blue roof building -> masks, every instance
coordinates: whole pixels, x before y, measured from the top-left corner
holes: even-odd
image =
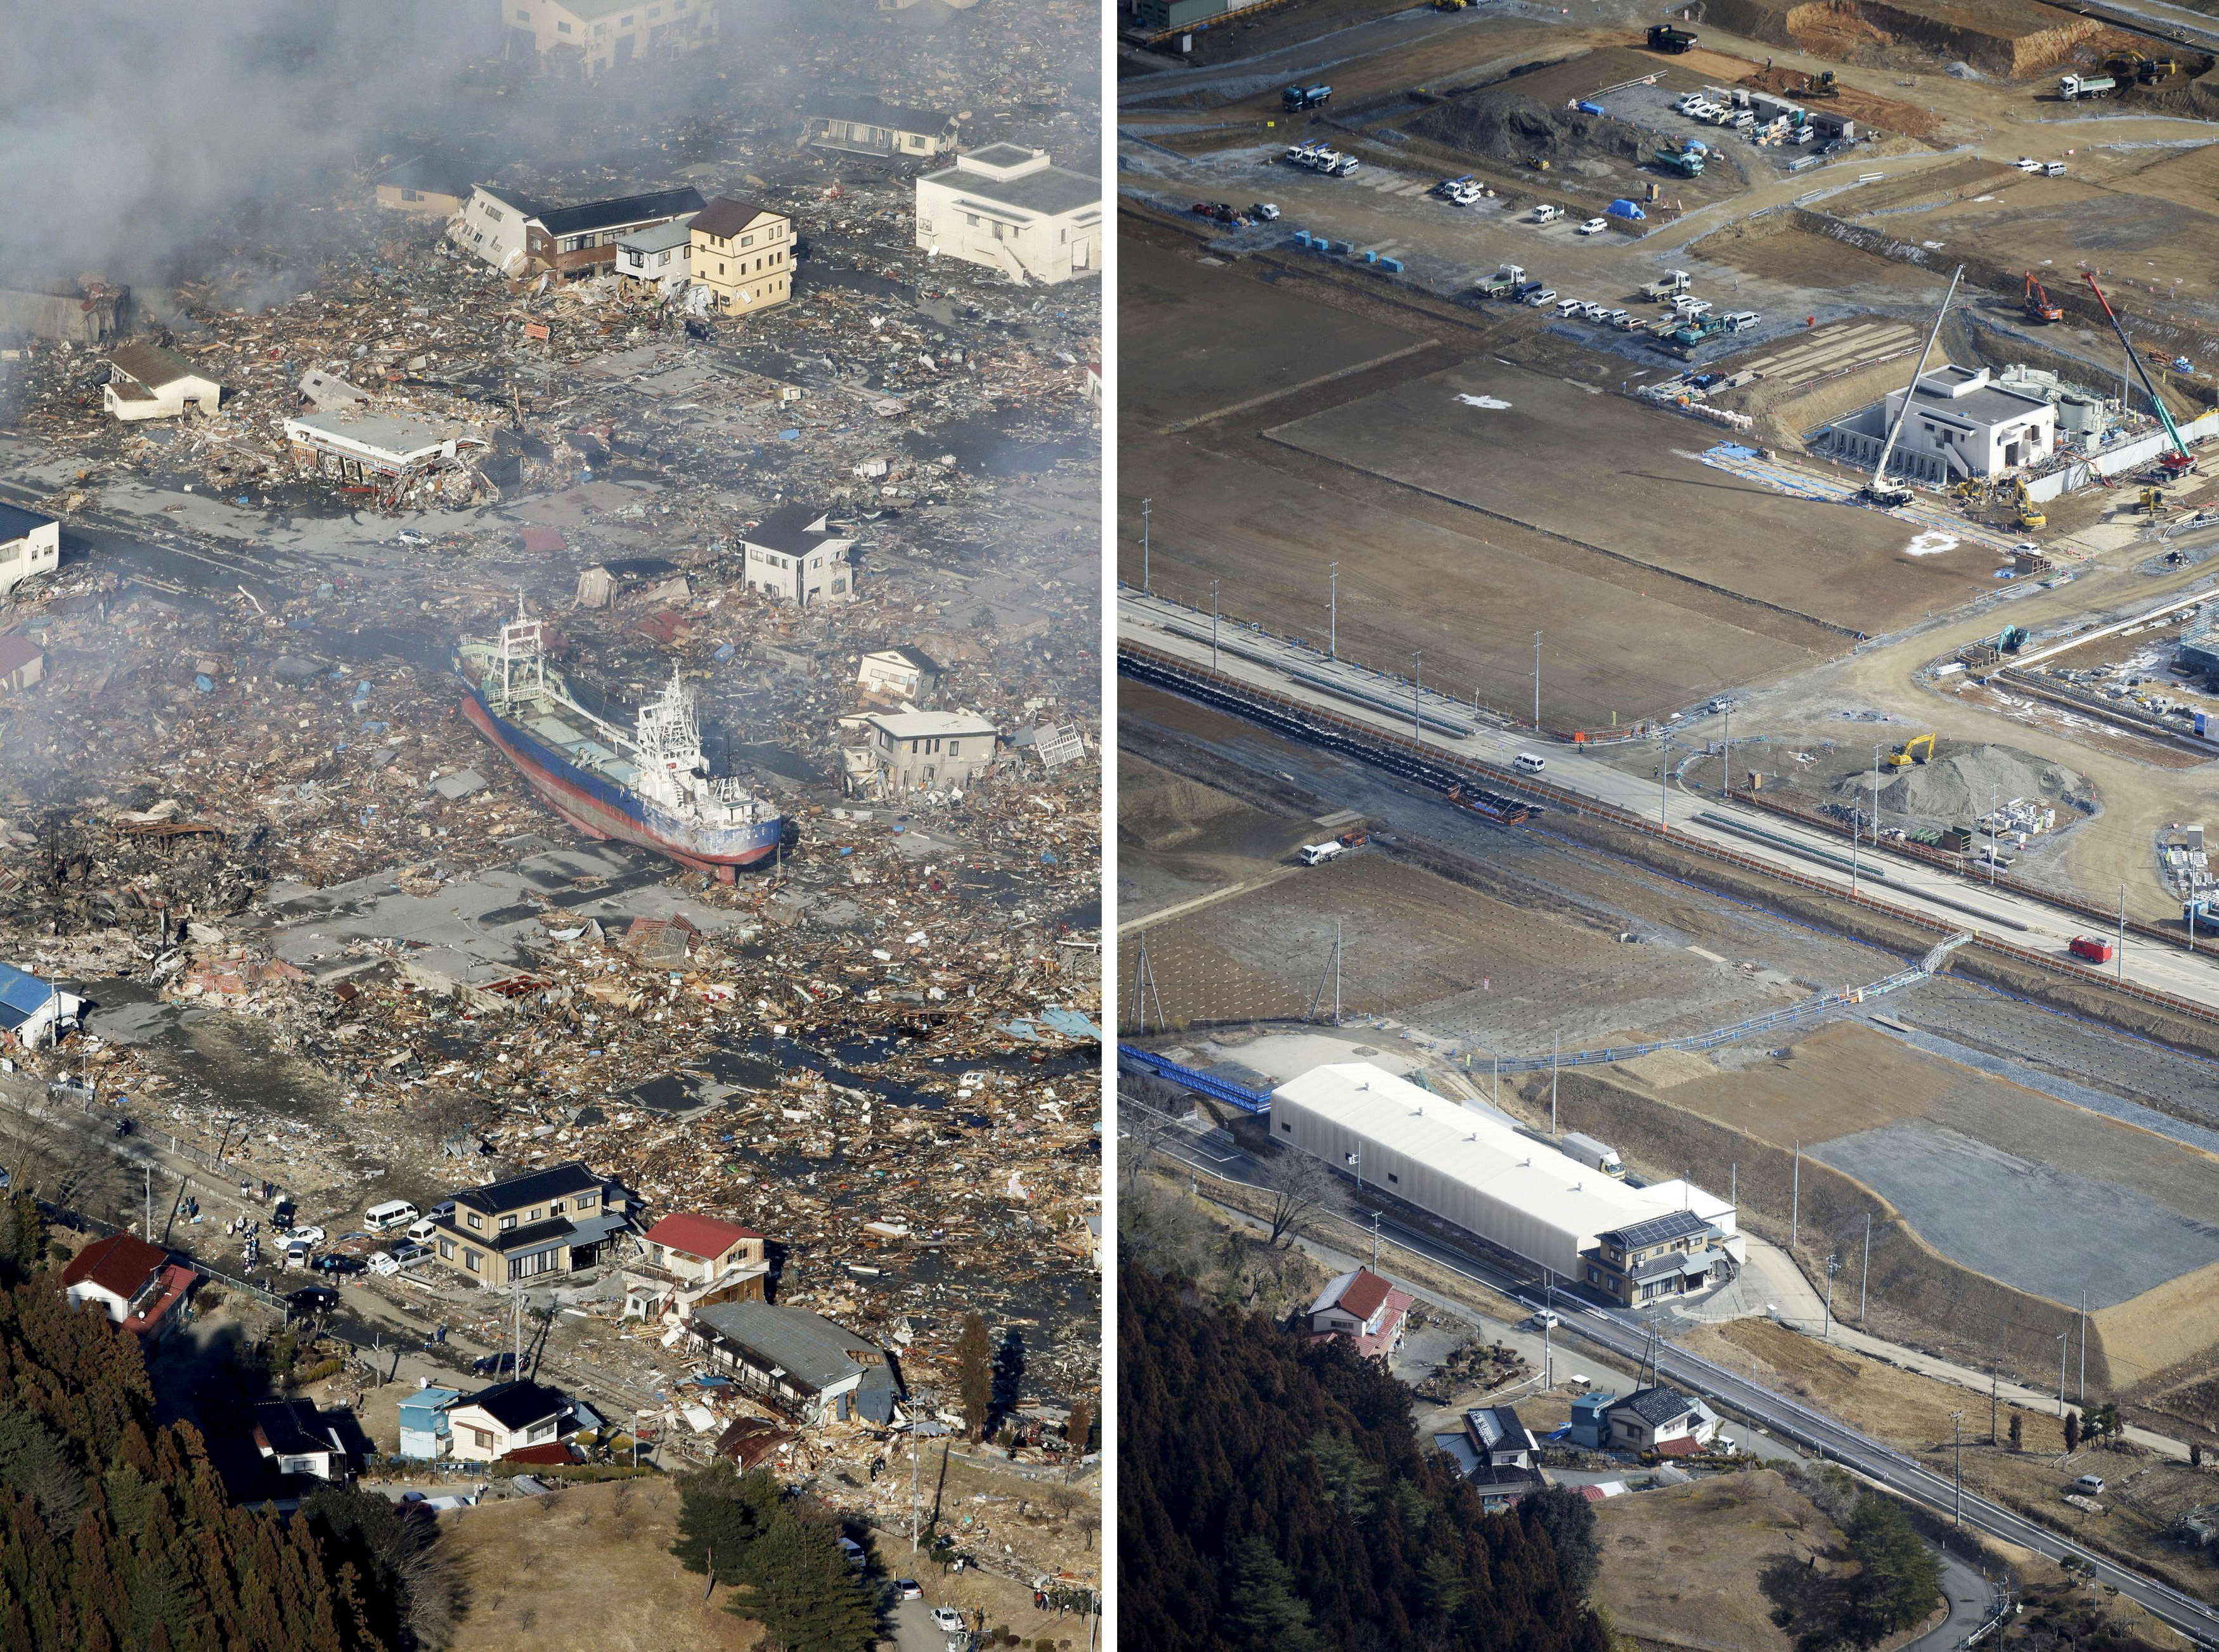
[[[0,1037],[25,1050],[57,1042],[62,1030],[74,1027],[84,1002],[81,997],[60,989],[57,984],[0,963]]]

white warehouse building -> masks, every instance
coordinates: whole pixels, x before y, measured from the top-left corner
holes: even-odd
[[[1274,1141],[1315,1155],[1367,1183],[1478,1235],[1490,1244],[1632,1306],[1700,1289],[1746,1259],[1746,1240],[1738,1233],[1734,1207],[1692,1183],[1678,1181],[1635,1188],[1509,1126],[1490,1113],[1467,1108],[1366,1062],[1316,1067],[1273,1090],[1270,1119]]]

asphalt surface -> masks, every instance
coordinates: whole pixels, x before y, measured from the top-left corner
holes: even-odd
[[[1308,701],[1320,710],[1405,741],[1414,738],[1410,687],[1245,627],[1221,626],[1218,648],[1210,646],[1210,616],[1128,589],[1119,592],[1119,636],[1206,669],[1215,657],[1216,674],[1234,687],[1246,686]],[[1830,863],[1845,853],[1843,840],[1806,829],[1792,820],[1744,810],[1711,796],[1671,788],[1575,747],[1544,743],[1545,784],[1666,826],[1668,832],[1849,891],[1853,874]],[[1876,859],[1884,879],[1859,875],[1857,886],[1869,897],[1993,941],[2066,959],[2070,942],[2090,922],[2028,897],[1885,854]],[[1493,766],[1508,787],[1520,784],[1511,763],[1535,738],[1438,696],[1422,699],[1423,743],[1446,757]],[[2219,1009],[2219,961],[2129,936],[2117,960],[2099,974]],[[1797,847],[1793,848],[1729,832],[1697,817],[1705,814],[1736,818]],[[1681,748],[1725,734],[1721,717],[1690,719]],[[1445,732],[1434,721],[1470,728],[1470,734]]]
[[[1667,1342],[1655,1354],[1660,1381],[1728,1407],[1778,1437],[1852,1469],[1945,1518],[1959,1508],[1964,1525],[2054,1559],[2071,1553],[2099,1581],[2113,1587],[2199,1645],[2219,1648],[2219,1610],[2082,1548],[2051,1530],[1967,1491],[1960,1497],[1950,1481],[1907,1456],[1824,1414]],[[1632,1318],[1576,1301],[1567,1292],[1547,1297],[1539,1287],[1472,1262],[1421,1233],[1383,1216],[1381,1232],[1434,1264],[1537,1309],[1551,1301],[1563,1320],[1557,1333],[1567,1342],[1579,1337],[1628,1361],[1640,1361],[1649,1346],[1649,1329]],[[1221,1177],[1253,1185],[1258,1167],[1251,1155],[1209,1143],[1165,1142],[1165,1151]],[[1951,1586],[1953,1623],[1957,1614],[1958,1579]]]

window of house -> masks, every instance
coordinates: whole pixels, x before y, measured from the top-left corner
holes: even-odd
[[[1399,1174],[1389,1171],[1387,1178],[1390,1183],[1399,1183]]]
[[[404,202],[418,202],[424,198],[420,193],[413,189],[404,189],[400,192]]]
[[[518,1219],[513,1215],[500,1217],[498,1228],[503,1233],[513,1230],[518,1225]]]
[[[438,1242],[438,1255],[444,1259],[452,1259],[455,1249],[454,1240],[442,1237]]]
[[[469,1429],[476,1449],[489,1450],[494,1447],[494,1437],[489,1431],[475,1428]]]
[[[948,746],[948,753],[951,757],[960,755],[960,742],[950,740]]]
[[[482,1259],[482,1253],[475,1250],[466,1249],[464,1252],[464,1258],[466,1268],[475,1273],[480,1271]]]
[[[548,1214],[550,1218],[561,1214],[564,1208],[564,1202],[561,1201],[556,1201],[551,1202],[548,1208]]]
[[[516,13],[517,21],[527,22],[531,21],[531,15],[529,10],[519,9]]]
[[[1292,1133],[1291,1124],[1284,1122],[1279,1126],[1284,1133]]]
[[[476,1212],[468,1213],[466,1219],[469,1227],[474,1229],[482,1231],[482,1219]]]
[[[558,22],[556,25],[558,33],[567,34],[572,32],[570,22]]]
[[[542,1219],[543,1212],[541,1207],[531,1207],[529,1213],[530,1220],[535,1223]]]
[[[634,25],[637,15],[623,16],[620,20],[620,27],[630,28]]]

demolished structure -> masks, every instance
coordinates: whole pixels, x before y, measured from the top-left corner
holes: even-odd
[[[199,371],[191,362],[174,351],[147,343],[134,342],[117,346],[109,355],[110,375],[103,388],[103,403],[110,415],[125,421],[179,417],[190,411],[214,411],[221,403],[222,386]]]

